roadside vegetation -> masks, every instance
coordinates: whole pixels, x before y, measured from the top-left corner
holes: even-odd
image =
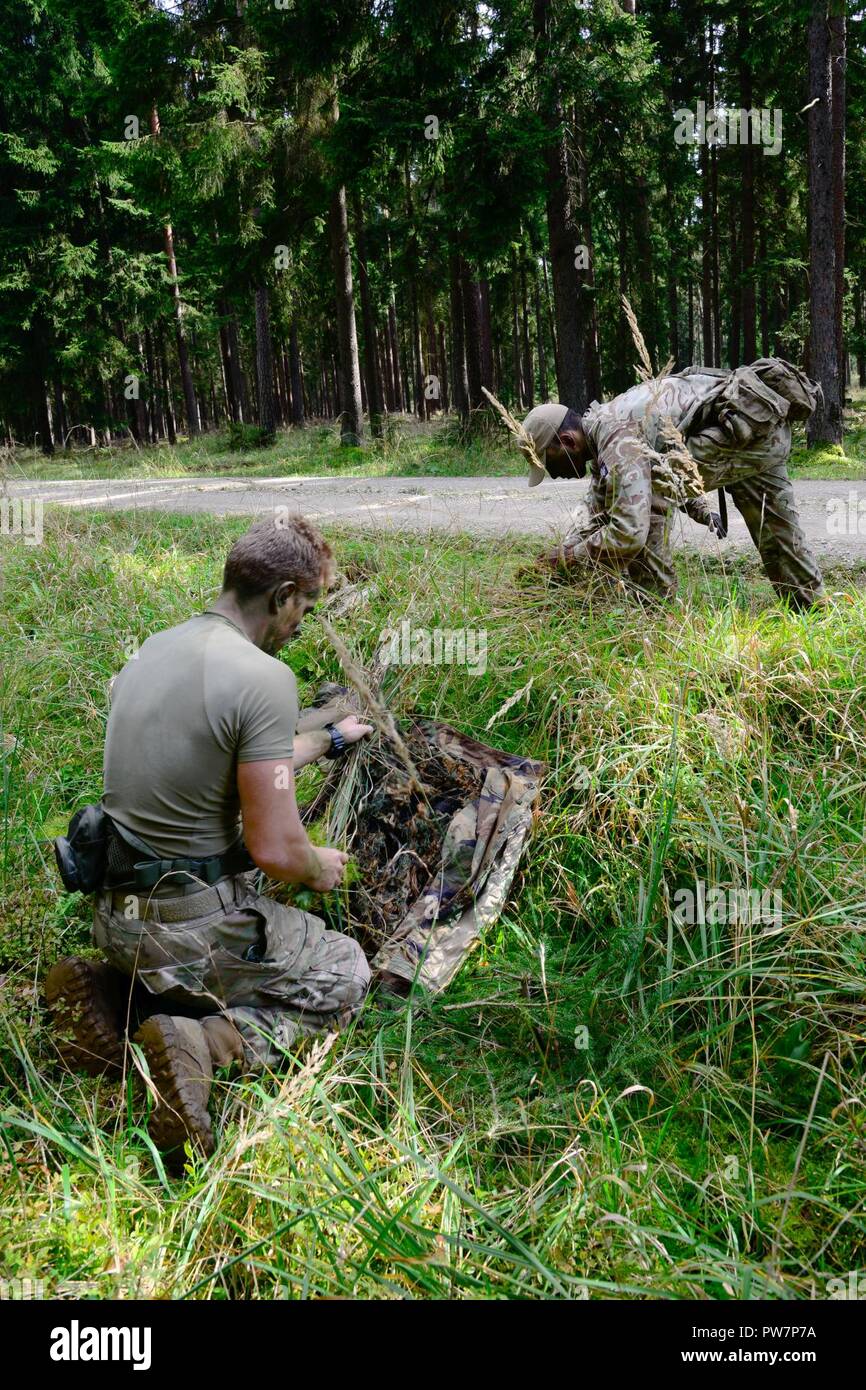
[[[463,438],[456,417],[444,417],[423,425],[410,415],[391,416],[382,439],[370,441],[364,448],[342,446],[337,422],[316,422],[301,430],[280,430],[274,442],[258,448],[252,441],[256,432],[213,432],[170,446],[139,447],[133,442],[113,448],[71,448],[48,459],[36,449],[4,449],[0,455],[0,479],[111,479],[204,476],[249,477],[314,476],[518,476],[526,471],[523,460],[497,425],[489,433]],[[866,479],[866,393],[858,388],[846,418],[845,445],[807,448],[802,427],[797,428],[790,472],[798,477],[813,479]]]
[[[60,889],[49,844],[81,802],[100,795],[106,682],[147,634],[206,606],[217,592],[223,555],[244,521],[143,514],[60,517],[48,511],[42,546],[4,543],[0,841],[1,1265],[5,1276],[43,1280],[45,1296],[275,1297],[821,1297],[866,1259],[866,1091],[863,1068],[866,889],[864,769],[866,601],[859,574],[830,573],[833,607],[801,618],[783,610],[750,560],[710,565],[680,556],[681,600],[651,616],[617,594],[514,579],[534,547],[436,539],[334,537],[343,571],[365,591],[361,604],[337,623],[359,659],[369,661],[388,624],[486,629],[489,661],[484,678],[448,666],[391,668],[385,692],[397,715],[417,710],[548,765],[536,822],[507,910],[444,996],[401,1004],[374,996],[355,1027],[287,1064],[286,1075],[218,1083],[215,1094],[222,1139],[214,1158],[171,1183],[155,1163],[144,1132],[148,1096],[132,1065],[127,1087],[62,1072],[43,1022],[39,984],[55,958],[89,949],[88,903]],[[675,907],[694,886],[777,893],[781,911],[770,920],[682,922]],[[305,698],[340,670],[313,616],[288,654]]]

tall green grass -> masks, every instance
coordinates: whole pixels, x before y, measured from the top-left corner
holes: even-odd
[[[383,436],[377,440],[367,433],[363,447],[342,447],[337,423],[312,422],[305,428],[279,430],[273,443],[264,447],[233,448],[227,431],[214,431],[191,440],[181,439],[176,445],[138,446],[132,440],[107,448],[74,447],[48,459],[36,449],[5,449],[0,452],[0,477],[41,479],[212,476],[257,477],[317,475],[338,479],[342,476],[477,476],[525,473],[525,464],[502,429],[483,433],[470,441],[462,437],[455,417],[443,417],[424,425],[408,414],[389,417]]]
[[[351,1032],[288,1063],[285,1075],[218,1083],[216,1102],[222,1138],[215,1156],[178,1182],[167,1180],[145,1138],[146,1098],[131,1057],[128,1086],[90,1081],[59,1070],[39,1006],[39,980],[58,955],[88,948],[88,905],[60,891],[49,846],[78,804],[99,794],[106,683],[133,643],[205,606],[217,589],[224,554],[243,521],[118,513],[109,517],[49,517],[42,547],[3,546],[2,795],[0,806],[0,961],[2,992],[1,1270],[44,1280],[47,1292],[179,1297],[825,1297],[828,1279],[864,1265],[866,1178],[863,1068],[866,883],[864,852],[864,594],[850,577],[833,575],[834,607],[802,618],[783,610],[753,565],[682,562],[680,601],[650,613],[613,592],[514,581],[532,546],[336,536],[339,558],[367,595],[340,627],[360,657],[369,660],[383,628],[407,616],[417,626],[487,628],[489,669],[482,678],[455,667],[392,669],[386,691],[396,712],[418,710],[549,765],[536,825],[507,910],[445,995],[400,1006],[373,998]],[[698,880],[716,886],[781,892],[781,921],[683,924],[676,915],[677,892]],[[304,693],[339,672],[313,617],[288,655]]]

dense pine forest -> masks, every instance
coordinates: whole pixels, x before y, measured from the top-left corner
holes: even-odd
[[[656,363],[734,365],[773,352],[804,363],[824,385],[825,409],[811,422],[811,440],[840,441],[845,384],[866,384],[865,150],[857,132],[866,100],[866,19],[841,0],[788,4],[679,0],[509,0],[491,5],[435,0],[19,0],[7,4],[0,45],[0,246],[0,420],[4,439],[52,450],[132,439],[145,444],[227,427],[251,443],[314,417],[339,419],[346,444],[381,434],[393,413],[457,412],[467,427],[484,422],[485,385],[516,409],[554,396],[578,407],[633,383],[633,349],[619,301],[629,295]]]

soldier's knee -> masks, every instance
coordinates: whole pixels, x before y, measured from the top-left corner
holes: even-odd
[[[346,1006],[351,1012],[356,1012],[361,1006],[369,990],[372,977],[369,963],[359,944],[349,937],[346,942],[348,947],[344,981],[344,994]]]

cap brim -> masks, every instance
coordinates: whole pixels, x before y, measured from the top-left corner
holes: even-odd
[[[533,487],[543,482],[547,475],[546,470],[534,462],[530,464],[530,469],[528,481],[528,486]]]

